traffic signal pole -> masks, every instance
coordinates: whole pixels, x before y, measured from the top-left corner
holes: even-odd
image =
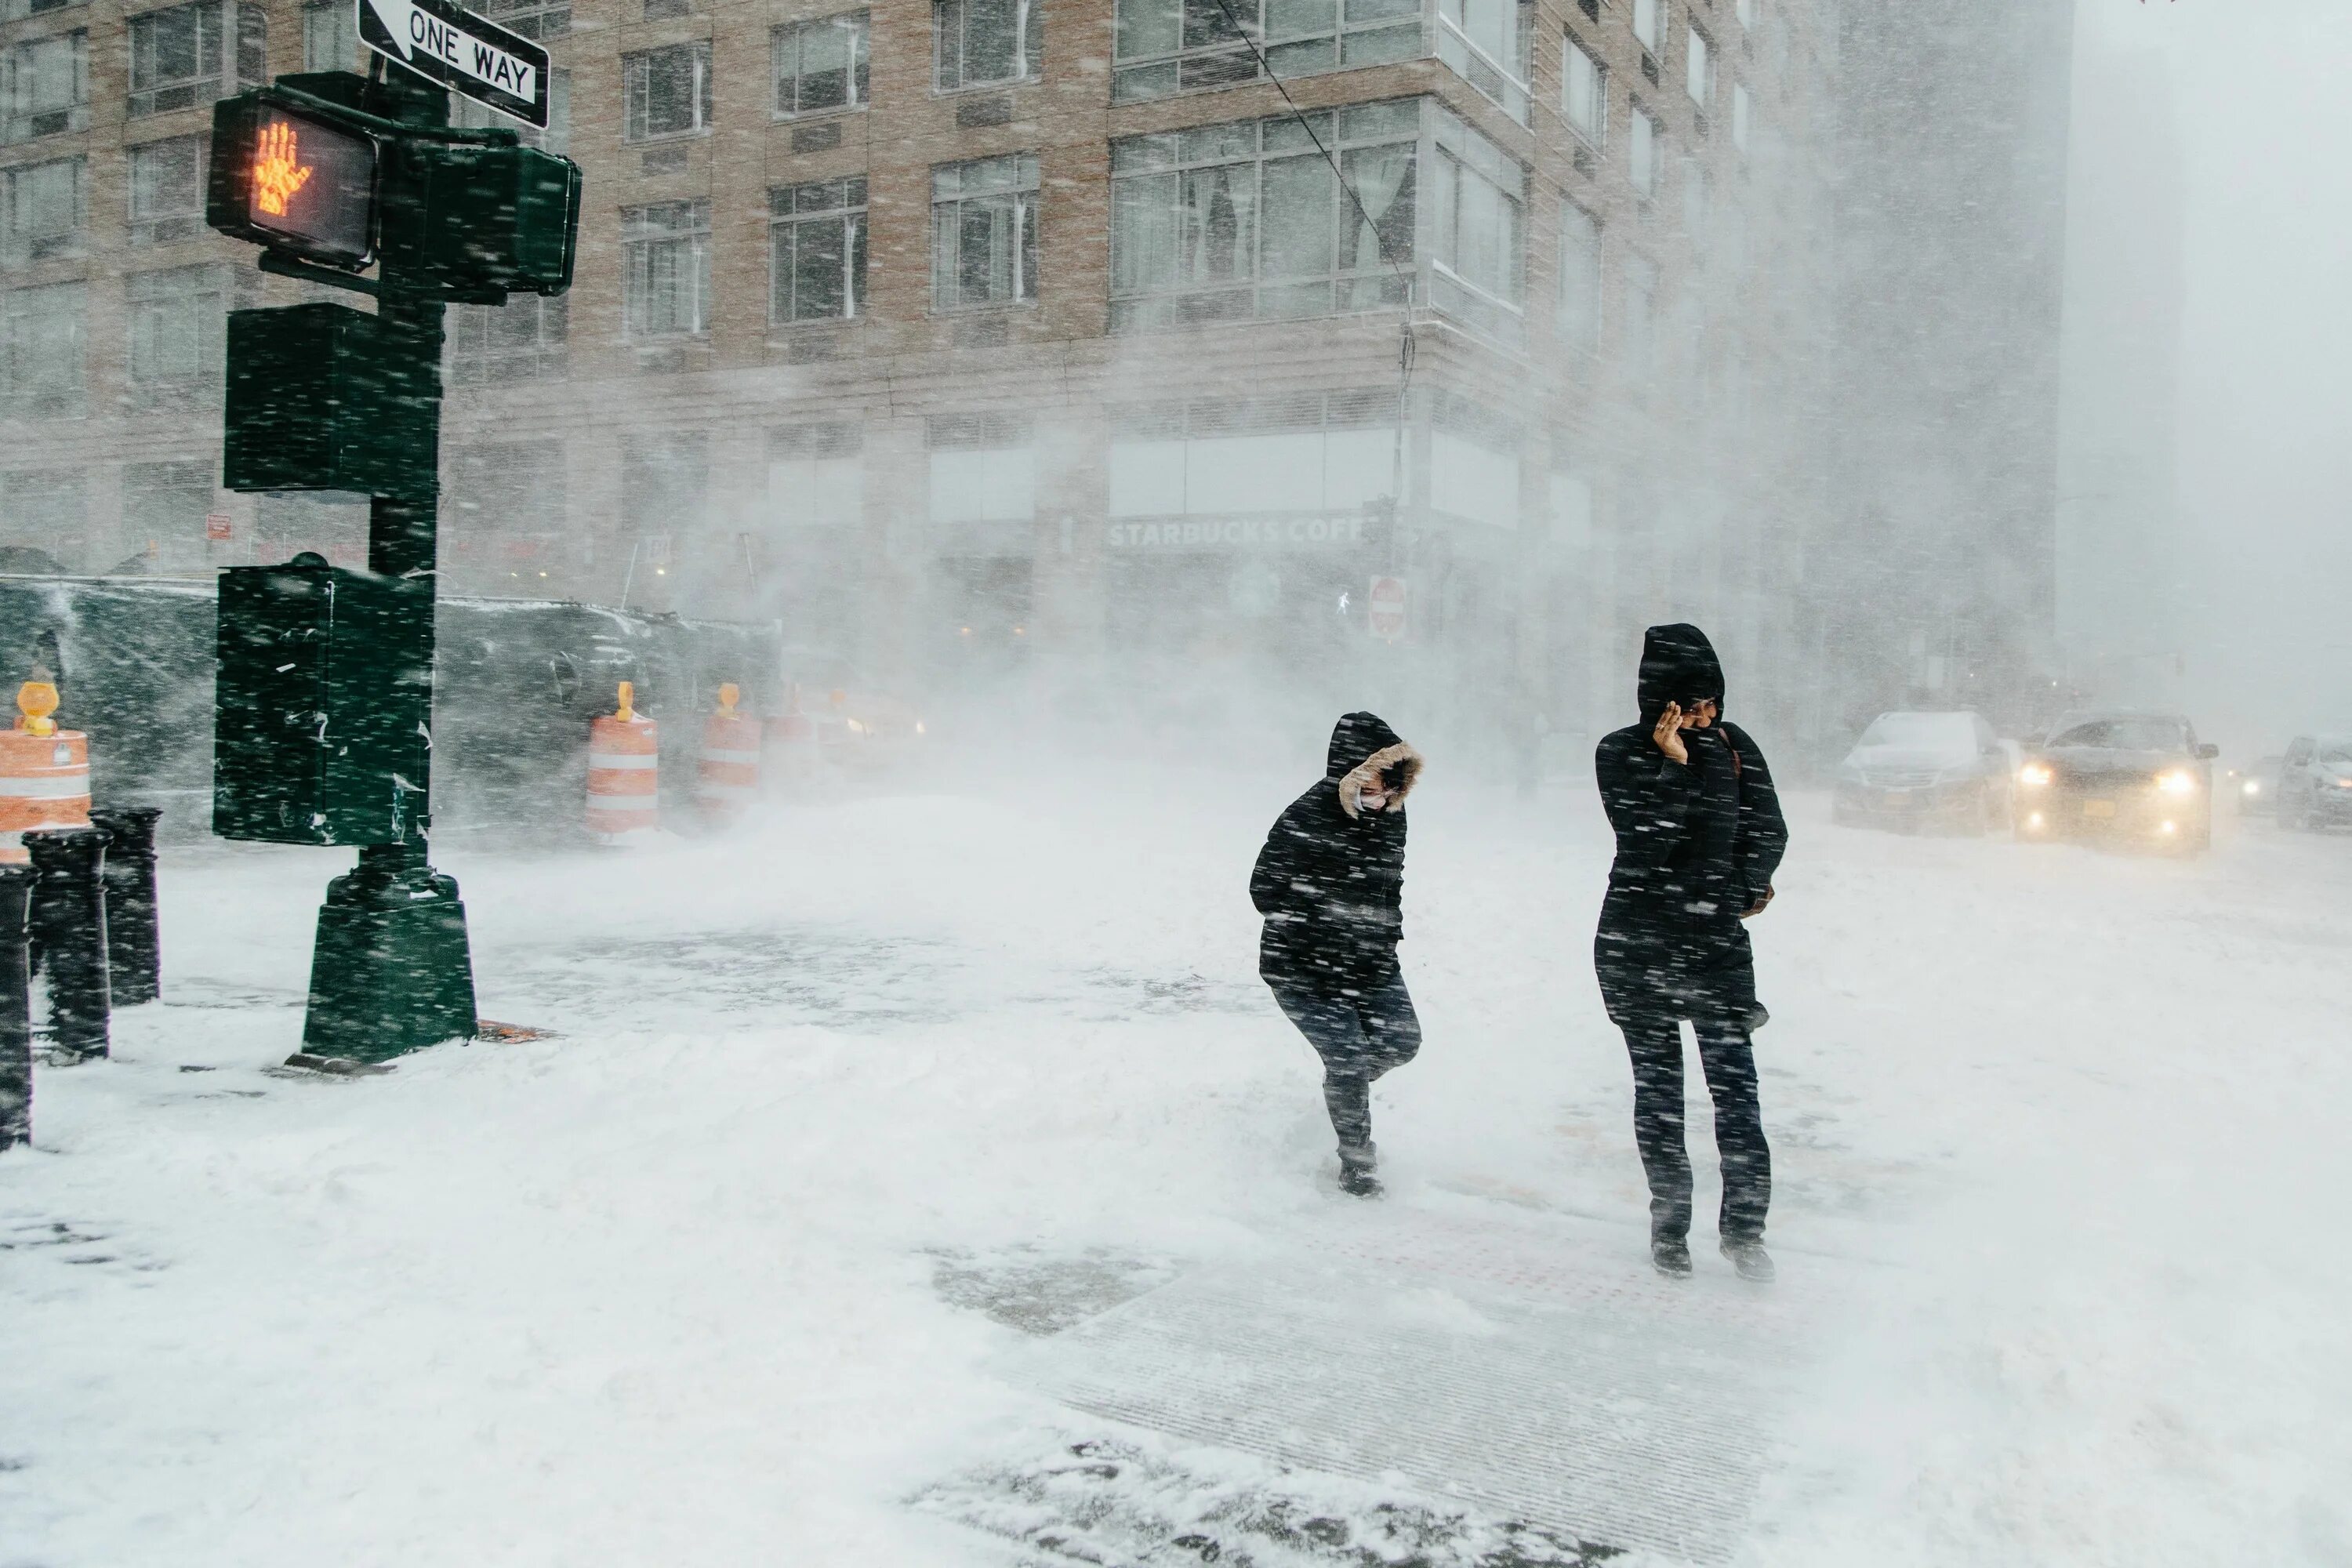
[[[478,1028],[468,931],[457,883],[430,866],[430,750],[425,768],[404,787],[403,834],[396,843],[361,845],[353,871],[331,880],[319,913],[303,1037],[306,1054],[373,1062],[453,1038],[470,1038]],[[446,305],[438,293],[405,277],[398,256],[385,256],[376,281],[376,374],[386,397],[434,416],[411,421],[404,438],[425,443],[401,493],[371,498],[368,572],[417,589],[384,632],[405,646],[388,650],[384,662],[426,682],[428,742],[436,652],[439,414]],[[426,130],[446,125],[446,99],[438,89],[402,82],[396,67],[393,84],[372,83],[385,93],[389,118]]]
[[[331,881],[319,914],[303,1041],[309,1056],[376,1061],[478,1031],[466,914],[456,882],[429,864],[441,363],[447,302],[502,303],[510,292],[562,293],[571,282],[581,192],[577,165],[520,144],[512,132],[449,130],[446,92],[398,65],[363,79],[345,72],[297,77],[218,105],[208,217],[216,229],[264,244],[263,269],[373,296],[374,314],[321,302],[231,314],[224,480],[236,490],[361,492],[371,498],[367,572],[340,571],[316,556],[223,573],[215,733],[215,830],[226,837],[356,847],[355,868]],[[453,10],[461,22],[502,38],[493,25]]]

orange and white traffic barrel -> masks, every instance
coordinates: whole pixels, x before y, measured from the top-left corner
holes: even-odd
[[[0,864],[26,864],[30,859],[21,841],[26,830],[89,826],[89,771],[87,734],[59,728],[51,717],[58,703],[58,692],[46,669],[37,666],[17,693],[18,718],[12,731],[0,731]]]
[[[595,717],[592,721],[586,800],[586,826],[590,835],[606,845],[625,843],[651,835],[658,826],[658,725],[633,709],[633,682],[619,683],[617,712]]]
[[[761,734],[758,719],[736,710],[740,688],[727,682],[719,689],[719,708],[706,719],[700,752],[698,756],[697,804],[707,819],[719,826],[732,823],[756,800],[760,780]]]

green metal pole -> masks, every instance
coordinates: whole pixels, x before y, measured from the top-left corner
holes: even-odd
[[[355,870],[332,881],[320,910],[304,1037],[305,1050],[314,1055],[375,1061],[453,1038],[470,1038],[478,1027],[466,919],[457,883],[429,866],[429,770],[404,791],[401,841],[361,847]],[[372,573],[413,585],[415,591],[399,627],[401,679],[425,685],[428,730],[435,667],[435,610],[437,577],[437,466],[444,304],[387,267],[380,273],[377,318],[383,355],[377,370],[390,396],[432,409],[408,437],[429,444],[415,493],[372,499],[368,566]],[[388,100],[384,117],[424,128],[446,125],[446,97],[396,70],[380,86]],[[383,220],[387,226],[415,218],[405,207],[412,193],[387,182]]]

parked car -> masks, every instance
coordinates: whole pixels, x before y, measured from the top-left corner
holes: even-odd
[[[2221,795],[2232,801],[2239,816],[2275,815],[2284,757],[2275,753],[2263,756],[2246,767],[2226,769],[2217,788]]]
[[[1965,711],[1884,713],[1874,720],[1837,769],[1832,818],[1840,825],[1908,827],[1932,825],[1953,830],[1979,833],[2010,826],[2014,811],[2012,756],[1981,716]]]
[[[2276,793],[2275,811],[2283,826],[2310,829],[2352,822],[2352,737],[2296,737],[2283,758]]]
[[[2061,719],[2030,757],[2019,778],[2017,836],[2021,839],[2088,839],[2201,850],[2210,843],[2212,780],[2210,763],[2219,748],[2198,742],[2192,726],[2181,716],[2116,712],[2072,714]]]

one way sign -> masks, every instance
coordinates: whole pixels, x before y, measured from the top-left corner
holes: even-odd
[[[543,130],[549,121],[548,54],[538,46],[446,0],[356,0],[360,37],[369,48],[470,99]]]

